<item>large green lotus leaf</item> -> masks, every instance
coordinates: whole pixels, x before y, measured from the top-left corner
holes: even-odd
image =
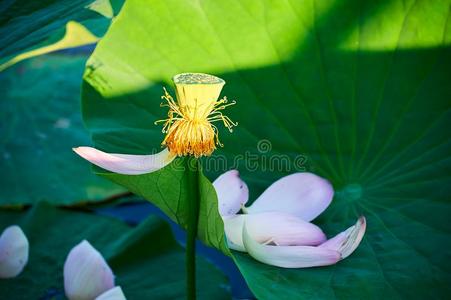
[[[62,49],[94,43],[100,37],[104,35],[114,15],[118,13],[123,2],[122,0],[75,0],[57,1],[53,0],[39,1],[13,0],[11,1],[3,1],[0,5],[0,71],[24,59]]]
[[[131,227],[120,221],[107,217],[56,208],[45,203],[40,203],[28,212],[0,211],[0,231],[14,223],[21,227],[29,240],[30,247],[29,260],[24,270],[18,277],[10,279],[0,279],[0,293],[4,299],[61,299],[64,294],[63,279],[63,266],[70,249],[86,238],[104,256],[115,275],[115,283],[122,287],[127,299],[185,299],[185,252],[174,239],[169,225],[156,217],[151,216],[136,227]],[[201,299],[226,299],[230,297],[227,290],[227,280],[221,272],[202,258],[197,259],[199,281],[197,293]]]
[[[166,114],[159,106],[163,86],[171,87],[170,78],[180,72],[211,72],[227,81],[223,94],[238,102],[226,112],[239,125],[232,135],[222,130],[220,137],[225,146],[215,152],[215,159],[204,160],[204,168],[210,180],[226,169],[237,167],[250,186],[252,200],[275,179],[299,170],[314,172],[330,180],[336,191],[333,203],[316,222],[330,236],[352,225],[360,213],[367,217],[368,227],[365,239],[353,255],[332,267],[290,270],[260,264],[245,254],[231,253],[249,285],[259,299],[338,298],[342,299],[363,298],[447,298],[451,276],[450,251],[451,214],[449,174],[451,162],[450,126],[450,58],[451,26],[448,18],[450,1],[333,1],[167,1],[129,0],[89,60],[84,77],[83,115],[98,147],[109,152],[143,154],[158,150],[163,135],[153,122]],[[175,178],[183,175],[164,168],[157,175],[129,176],[107,174],[108,178],[120,183],[151,200],[165,210],[163,205],[171,206],[176,215],[184,212],[173,207],[184,207],[183,197],[174,197],[177,191],[185,193]],[[290,161],[284,167],[278,166],[273,158]],[[154,176],[160,176],[160,191],[155,190]],[[220,218],[216,211],[208,217]]]
[[[0,205],[19,204],[29,204],[44,198],[55,204],[68,204],[100,200],[122,191],[122,188],[94,175],[86,164],[72,152],[72,147],[89,143],[89,135],[84,126],[79,113],[80,107],[79,101],[81,78],[87,55],[71,55],[53,54],[30,59],[0,73],[0,114],[2,122],[0,124],[0,168],[3,174],[0,179]]]

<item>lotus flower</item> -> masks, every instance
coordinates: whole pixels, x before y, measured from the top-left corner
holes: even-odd
[[[364,235],[366,227],[366,221],[364,217],[360,217],[356,224],[328,240],[320,228],[310,222],[325,210],[331,202],[334,192],[330,182],[312,173],[296,173],[282,178],[274,183],[249,207],[244,207],[249,195],[246,185],[239,177],[238,171],[232,170],[221,175],[213,184],[217,192],[219,209],[223,218],[228,244],[231,249],[247,252],[257,260],[267,264],[287,268],[298,268],[331,265],[349,256],[358,246]],[[237,214],[241,206],[246,214]]]
[[[102,256],[88,241],[84,240],[73,248],[68,255],[64,265],[64,285],[66,296],[71,300],[91,300],[114,287],[114,276],[110,268]]]
[[[167,134],[162,144],[169,148],[170,152],[179,156],[192,155],[196,157],[205,156],[209,156],[216,149],[216,145],[220,145],[218,134],[218,128],[211,123],[218,122],[222,122],[225,127],[231,132],[233,127],[238,125],[223,113],[224,109],[235,104],[235,100],[229,103],[226,97],[219,100],[218,99],[222,89],[225,84],[224,80],[212,75],[201,73],[181,73],[172,78],[176,87],[176,102],[165,89],[162,97],[167,103],[162,105],[170,108],[166,119],[157,121],[156,123],[164,123],[163,132]]]
[[[166,119],[156,121],[155,123],[164,123],[162,131],[166,135],[161,145],[169,147],[154,155],[142,155],[114,154],[106,153],[91,147],[84,147],[72,148],[76,153],[85,159],[98,166],[109,171],[121,174],[136,175],[154,172],[169,164],[177,156],[195,155],[195,157],[208,156],[216,149],[216,145],[223,146],[219,141],[218,128],[211,123],[222,122],[231,133],[233,127],[238,125],[223,113],[224,109],[235,104],[235,100],[229,103],[226,97],[217,100],[226,81],[213,75],[198,73],[183,73],[172,77],[176,88],[177,102],[165,89],[162,98],[167,102],[161,105],[169,108]]]
[[[27,263],[28,259],[29,251],[29,244],[27,239],[24,233],[19,226],[15,225],[9,227],[4,230],[0,237],[0,278],[10,278],[15,277],[20,274]]]

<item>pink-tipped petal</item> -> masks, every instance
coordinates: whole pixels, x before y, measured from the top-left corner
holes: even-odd
[[[306,221],[311,221],[324,211],[328,207],[332,200],[334,193],[333,187],[328,181],[312,173],[296,173],[282,178],[275,182],[267,189],[263,193],[250,207],[246,208],[246,212],[251,213],[255,213],[273,211],[277,211],[292,214]]]
[[[29,245],[28,240],[20,227],[16,225],[12,225],[14,226],[10,226],[4,230],[0,237],[0,278],[10,278],[15,277],[20,274],[27,263],[29,254]]]
[[[82,241],[70,251],[64,265],[64,287],[67,298],[71,300],[91,300],[114,287],[114,276],[110,268],[100,253],[87,241]]]
[[[263,263],[279,267],[288,268],[303,268],[321,266],[332,265],[339,261],[341,256],[339,252],[331,249],[312,246],[278,246],[263,244],[259,243],[252,238],[247,229],[247,224],[245,223],[243,227],[243,243],[248,253],[255,259]]]
[[[175,157],[168,149],[166,149],[154,155],[139,155],[117,154],[107,153],[91,147],[78,147],[72,149],[80,156],[94,164],[106,170],[121,174],[136,175],[154,172],[168,165]]]
[[[334,238],[329,239],[320,245],[318,246],[321,247],[325,247],[331,249],[333,249],[339,251],[340,247],[343,245],[347,238],[348,233],[352,230],[354,226],[350,227],[352,228],[349,228],[345,231],[340,233],[333,237]]]
[[[340,249],[341,254],[343,259],[347,257],[352,254],[359,245],[362,240],[366,230],[366,221],[365,217],[361,216],[358,220],[354,226],[355,226],[351,232],[350,232],[346,241],[342,246]]]
[[[120,286],[117,286],[105,292],[96,298],[94,299],[97,300],[126,300],[126,298]]]
[[[243,226],[245,222],[249,234],[255,242],[262,243],[271,240],[273,244],[285,246],[294,245],[315,246],[321,244],[326,240],[326,236],[320,228],[313,224],[289,214],[277,212],[269,212],[265,213],[249,214],[237,215],[223,218],[229,248],[240,251],[246,251],[242,240],[243,232]]]
[[[245,182],[239,177],[239,172],[236,170],[231,170],[224,173],[217,178],[213,183],[213,185],[216,191],[218,199],[218,206],[221,216],[227,216],[234,215],[240,210],[241,206],[245,204],[248,200],[249,195],[249,191],[247,186]]]
[[[346,230],[338,234],[334,237],[328,240],[319,246],[320,247],[335,250],[340,252],[342,259],[347,257],[354,252],[362,240],[366,230],[366,219],[362,215],[355,224]]]

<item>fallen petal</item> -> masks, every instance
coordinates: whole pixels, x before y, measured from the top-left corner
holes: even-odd
[[[154,172],[168,165],[175,157],[168,149],[166,149],[154,155],[139,155],[117,154],[107,153],[91,147],[78,147],[72,149],[80,156],[94,164],[106,170],[121,174],[136,175]]]
[[[96,298],[94,299],[97,300],[126,300],[126,298],[120,286],[117,286],[105,292]]]
[[[229,248],[240,251],[246,251],[243,242],[243,227],[246,222],[247,229],[252,239],[259,243],[263,243],[269,240],[274,244],[286,246],[293,245],[315,246],[324,242],[326,237],[322,230],[317,226],[292,215],[278,212],[266,212],[268,213],[246,214],[242,214],[223,218]]]
[[[347,237],[347,239],[340,249],[341,254],[343,259],[347,257],[352,254],[359,245],[362,240],[366,230],[366,220],[363,216],[359,218],[359,219],[352,230]]]
[[[246,213],[255,213],[273,211],[277,211],[292,214],[306,221],[311,221],[324,211],[328,207],[332,200],[334,193],[332,185],[326,180],[312,173],[296,173],[284,177],[275,182],[268,188],[262,194],[250,207],[246,208]]]
[[[325,247],[307,246],[280,246],[268,245],[259,243],[252,238],[247,229],[247,225],[246,222],[243,226],[243,244],[248,253],[255,259],[266,264],[284,268],[302,268],[331,265],[334,264],[340,260],[341,256],[339,252]]]
[[[347,236],[349,233],[355,227],[353,226],[342,232],[338,234],[334,237],[330,239],[329,239],[320,245],[318,246],[322,247],[325,247],[339,251],[340,247],[343,245],[347,238]]]
[[[343,259],[347,257],[354,252],[362,240],[366,230],[366,220],[363,216],[358,219],[356,224],[320,245],[319,247],[335,250],[340,252]]]
[[[102,256],[89,242],[85,240],[80,243],[71,250],[64,264],[64,285],[66,296],[71,300],[91,300],[114,287],[114,276],[110,268]]]
[[[29,251],[29,244],[27,238],[21,228],[16,225],[12,225],[14,226],[10,226],[4,230],[0,237],[0,278],[10,278],[15,277],[20,274],[23,269],[27,263],[28,259]]]
[[[246,183],[242,181],[237,170],[231,170],[224,173],[217,178],[213,183],[213,185],[216,191],[218,199],[218,206],[221,216],[226,216],[235,215],[248,200],[249,195],[249,191]]]

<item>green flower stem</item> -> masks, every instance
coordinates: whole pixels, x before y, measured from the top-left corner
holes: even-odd
[[[193,157],[187,160],[189,172],[187,172],[188,180],[188,191],[190,192],[189,203],[188,222],[186,246],[187,293],[187,299],[192,300],[196,299],[196,261],[195,263],[196,255],[196,238],[198,229],[199,209],[200,194],[199,187],[199,161]]]

